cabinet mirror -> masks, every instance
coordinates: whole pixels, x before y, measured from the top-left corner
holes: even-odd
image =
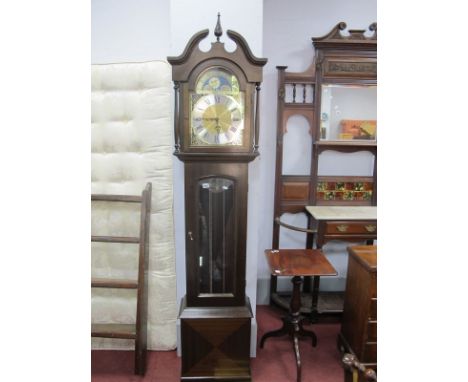
[[[375,141],[377,130],[377,87],[374,85],[350,85],[322,84],[321,90],[320,131],[320,139],[333,141],[340,140],[349,141],[360,140]]]

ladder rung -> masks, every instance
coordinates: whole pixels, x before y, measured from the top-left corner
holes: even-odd
[[[93,278],[91,281],[91,287],[102,288],[108,288],[131,289],[137,289],[138,287],[138,281],[129,279],[119,279],[97,278]]]
[[[91,337],[115,338],[128,339],[136,339],[136,328],[135,324],[91,324]]]
[[[94,242],[100,242],[121,243],[140,243],[140,238],[138,237],[127,237],[107,236],[91,236],[91,241]]]
[[[142,197],[141,196],[133,195],[116,195],[96,194],[92,194],[91,196],[91,200],[94,201],[100,201],[121,202],[126,202],[141,203],[142,199]]]

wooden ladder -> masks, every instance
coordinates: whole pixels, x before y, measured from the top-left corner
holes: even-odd
[[[90,287],[97,288],[137,289],[136,324],[92,324],[91,329],[91,337],[117,338],[124,339],[131,339],[135,340],[135,352],[134,373],[140,375],[144,375],[146,370],[147,336],[148,287],[147,272],[148,274],[148,254],[149,228],[151,205],[151,194],[152,190],[151,183],[148,183],[143,191],[141,196],[125,195],[114,195],[92,194],[91,201],[119,202],[134,203],[141,203],[140,226],[140,232],[139,237],[95,236],[91,236],[91,242],[122,243],[132,243],[139,244],[138,276],[138,280],[122,279],[114,279],[92,278]]]

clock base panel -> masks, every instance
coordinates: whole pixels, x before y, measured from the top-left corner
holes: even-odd
[[[186,307],[183,302],[180,315],[181,325],[181,344],[182,364],[181,381],[215,381],[219,382],[230,381],[251,381],[250,358],[251,309],[248,298],[244,306],[232,307]]]

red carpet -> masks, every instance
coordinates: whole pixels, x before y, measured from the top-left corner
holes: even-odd
[[[91,351],[92,382],[178,382],[180,377],[180,360],[177,356],[175,351],[164,352],[148,351],[148,363],[146,375],[142,377],[133,375],[133,352],[127,351]],[[336,344],[336,340],[339,329],[339,324],[326,324],[305,325],[305,328],[314,330],[317,336],[318,342],[316,348],[312,348],[311,340],[307,338],[300,341],[300,348],[302,364],[302,382],[343,382],[343,374],[339,354]],[[296,372],[295,359],[291,340],[286,336],[267,339],[263,349],[257,348],[257,357],[251,360],[252,378],[254,382],[296,382]],[[258,341],[265,332],[279,328],[282,324],[280,317],[286,312],[267,306],[257,306]]]

